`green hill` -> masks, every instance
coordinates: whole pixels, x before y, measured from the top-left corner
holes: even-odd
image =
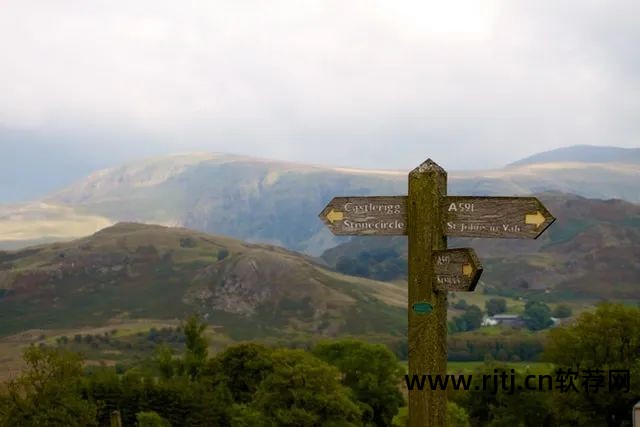
[[[13,252],[0,252],[0,336],[32,328],[75,328],[100,325],[114,318],[177,319],[197,311],[231,339],[248,339],[306,334],[325,336],[372,333],[403,336],[406,326],[406,288],[402,286],[346,276],[328,270],[307,257],[275,246],[255,245],[185,229],[129,223],[120,223],[85,238],[65,243],[47,244]]]

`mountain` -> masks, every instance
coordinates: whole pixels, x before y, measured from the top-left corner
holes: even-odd
[[[574,299],[586,299],[595,300],[606,298],[640,301],[640,206],[620,200],[597,200],[559,193],[545,193],[538,196],[557,219],[537,240],[488,239],[449,239],[449,247],[474,247],[485,268],[480,282],[491,292],[514,296],[525,296],[542,292],[551,300]],[[322,257],[328,264],[344,272],[387,280],[406,278],[406,262],[407,254],[406,237],[390,238],[358,238],[326,251]]]
[[[403,336],[406,326],[406,287],[343,275],[326,269],[309,257],[274,246],[250,244],[232,239],[179,228],[119,222],[88,237],[68,242],[41,245],[18,251],[0,252],[0,336],[28,329],[74,328],[104,324],[113,318],[177,319],[197,311],[232,339],[276,337],[294,334],[312,334],[324,336],[373,334]]]
[[[568,162],[591,163],[597,163],[640,164],[640,148],[625,148],[605,146],[580,145],[565,147],[540,153],[534,155],[512,163],[508,166],[517,166],[548,163]]]
[[[0,209],[0,247],[15,248],[37,241],[84,236],[55,214],[59,210],[70,210],[75,223],[83,223],[94,230],[106,224],[128,221],[178,226],[255,242],[265,242],[314,255],[346,241],[331,234],[318,219],[318,214],[335,195],[383,195],[406,194],[407,171],[369,170],[325,167],[210,153],[196,153],[160,157],[100,171],[44,199],[46,208],[18,205]],[[592,198],[618,198],[640,203],[640,164],[617,162],[586,163],[576,162],[527,163],[497,170],[449,172],[449,195],[524,195],[547,191],[560,191]],[[17,223],[24,236],[16,240],[15,231]]]

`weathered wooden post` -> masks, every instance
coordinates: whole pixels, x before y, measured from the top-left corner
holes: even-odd
[[[447,291],[436,291],[434,264],[432,260],[434,251],[447,249],[447,241],[443,229],[443,221],[441,217],[441,201],[447,190],[447,174],[441,167],[429,159],[409,173],[408,189],[408,228],[408,374],[410,378],[414,375],[445,375],[447,358],[447,309],[446,305]],[[446,391],[419,390],[415,388],[408,391],[409,399],[409,427],[436,426],[444,426],[446,422]],[[427,312],[431,305],[431,313]]]

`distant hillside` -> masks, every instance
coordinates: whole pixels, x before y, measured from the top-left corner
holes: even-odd
[[[305,256],[278,247],[249,244],[227,238],[213,236],[185,229],[127,223],[120,223],[85,238],[66,243],[48,244],[13,252],[0,252],[0,336],[31,328],[72,328],[100,325],[113,318],[176,319],[197,311],[233,339],[306,334],[331,336],[351,334],[403,335],[406,327],[406,287],[346,276],[329,271]]]
[[[113,223],[127,221],[178,226],[254,242],[265,242],[314,255],[345,241],[332,235],[318,218],[318,214],[332,197],[342,195],[383,195],[406,194],[407,171],[377,171],[313,166],[210,153],[196,153],[156,158],[98,172],[38,203],[0,207],[0,248],[16,248],[35,241],[68,239],[81,236]],[[456,172],[449,170],[449,193],[453,195],[523,195],[547,191],[560,191],[592,198],[618,198],[640,203],[640,164],[558,162],[515,166],[497,170]]]
[[[512,163],[508,166],[518,166],[545,163],[570,162],[593,163],[610,163],[633,164],[640,164],[640,148],[625,148],[605,146],[579,145],[566,147],[540,153]]]
[[[449,247],[473,247],[477,252],[485,268],[481,281],[494,292],[528,294],[545,291],[550,299],[567,299],[582,298],[595,300],[605,298],[640,300],[640,206],[619,200],[596,200],[555,193],[548,193],[538,196],[558,220],[537,240],[485,239],[450,239]],[[359,238],[326,251],[322,257],[329,264],[345,272],[387,280],[406,277],[406,260],[407,254],[406,237],[391,238]]]

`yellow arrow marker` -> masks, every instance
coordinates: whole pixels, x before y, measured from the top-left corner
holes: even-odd
[[[473,272],[473,268],[471,264],[463,264],[462,269],[463,275],[469,277],[471,276]]]
[[[534,214],[526,214],[525,217],[525,224],[537,225],[536,226],[536,228],[539,228],[546,220],[545,216],[539,211],[538,211]]]
[[[331,210],[326,216],[326,217],[332,224],[336,221],[340,221],[343,220],[343,216],[344,217],[342,212],[334,211],[336,210],[331,209]]]

